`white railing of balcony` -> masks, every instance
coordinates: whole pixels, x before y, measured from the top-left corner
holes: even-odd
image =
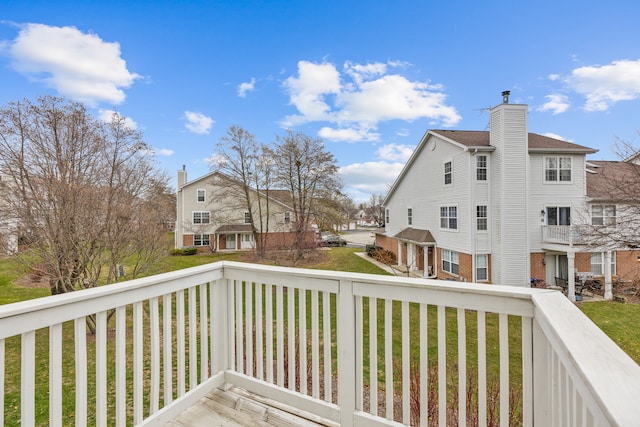
[[[640,368],[558,292],[391,277],[281,268],[224,262],[85,291],[0,307],[0,423],[67,425],[73,418],[76,424],[117,425],[161,425],[214,388],[227,382],[343,425],[433,425],[464,424],[468,420],[477,425],[631,425],[638,419],[635,406],[640,398]],[[95,345],[86,339],[86,315],[96,317]],[[48,346],[49,362],[39,359]],[[132,340],[126,337],[133,328]]]
[[[550,243],[555,243],[571,245],[578,244],[576,245],[587,244],[588,238],[589,226],[579,225],[543,225],[542,228],[543,238],[543,242]]]

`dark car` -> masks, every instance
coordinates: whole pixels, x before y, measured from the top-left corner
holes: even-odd
[[[346,240],[345,240],[340,237],[336,235],[328,235],[328,236],[322,238],[322,246],[346,246],[347,244]]]

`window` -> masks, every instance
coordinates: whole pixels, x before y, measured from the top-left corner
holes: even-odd
[[[571,157],[545,157],[545,182],[571,182]]]
[[[206,211],[194,211],[193,214],[193,224],[209,224],[210,222],[210,212]]]
[[[389,209],[386,209],[386,213],[385,220],[387,224],[390,222],[390,213]]]
[[[571,225],[571,207],[547,207],[547,225]]]
[[[488,255],[476,255],[476,281],[484,281],[488,280]]]
[[[616,221],[616,209],[615,205],[592,205],[592,225],[615,225]]]
[[[205,202],[205,200],[206,190],[202,189],[198,189],[197,192],[197,202],[201,203]]]
[[[440,227],[444,229],[457,229],[457,207],[453,206],[448,207],[440,207]]]
[[[487,206],[485,205],[478,205],[477,208],[477,214],[476,212],[477,220],[477,230],[480,231],[486,231],[487,229]]]
[[[243,234],[242,237],[242,241],[245,242],[253,242],[254,240],[254,238],[253,234]]]
[[[244,212],[244,223],[251,223],[251,217],[250,212]]]
[[[452,184],[452,162],[448,162],[444,163],[444,185],[448,185]]]
[[[291,221],[291,212],[287,211],[285,212],[284,213],[284,222],[286,223],[290,223]]]
[[[195,234],[194,237],[194,246],[210,246],[210,235],[208,234]]]
[[[451,274],[458,275],[459,271],[459,255],[457,252],[443,249],[442,252],[442,270]]]
[[[591,272],[595,275],[604,275],[605,257],[605,253],[599,252],[601,253],[591,253]],[[614,275],[616,274],[616,252],[611,252],[611,274]]]
[[[487,179],[487,156],[485,155],[480,155],[476,157],[476,179],[479,181],[486,181]]]
[[[412,208],[408,208],[407,211],[407,221],[408,225],[412,225]]]

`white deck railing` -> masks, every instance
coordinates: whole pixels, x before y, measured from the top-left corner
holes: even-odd
[[[230,383],[343,425],[410,425],[456,424],[548,426],[624,426],[637,424],[640,398],[640,368],[559,292],[544,290],[261,266],[228,262],[222,262],[79,292],[0,306],[0,425],[131,425],[162,425],[215,387]],[[95,318],[96,334],[87,334],[86,316]]]
[[[542,232],[543,234],[542,239],[544,243],[556,243],[570,245],[580,245],[588,243],[590,227],[582,225],[542,225]]]

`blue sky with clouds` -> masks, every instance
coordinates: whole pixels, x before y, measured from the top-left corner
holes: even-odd
[[[599,149],[593,159],[615,159],[611,148],[617,137],[636,143],[640,122],[640,3],[634,0],[599,2],[587,0],[491,1],[256,1],[4,1],[0,11],[0,104],[50,93],[85,102],[98,117],[115,109],[140,130],[157,154],[159,166],[172,174],[186,164],[190,179],[207,173],[215,145],[231,124],[241,125],[266,144],[289,128],[322,138],[338,160],[346,191],[359,202],[368,199],[371,192],[384,193],[427,129],[486,130],[489,108],[501,102],[500,91],[511,90],[511,102],[529,104],[529,130]]]

